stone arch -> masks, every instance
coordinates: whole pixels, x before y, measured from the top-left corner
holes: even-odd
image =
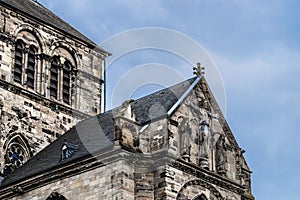
[[[51,78],[47,81],[50,81],[50,89],[48,95],[53,98],[57,100],[61,101],[69,105],[75,104],[76,94],[75,89],[77,82],[77,71],[79,63],[78,55],[74,49],[68,44],[64,42],[60,41],[61,42],[54,42],[50,49],[49,56],[51,57],[50,62],[49,77]],[[57,70],[52,71],[54,64]],[[53,84],[51,82],[53,79]],[[55,94],[57,95],[50,95]]]
[[[17,27],[14,32],[14,37],[15,35],[16,40],[20,39],[24,42],[29,45],[33,45],[40,50],[39,51],[38,53],[42,53],[45,52],[46,48],[46,44],[42,36],[39,31],[32,26],[27,24],[22,24]],[[21,32],[31,34],[31,38],[33,36],[36,40],[38,42],[38,46],[33,44],[35,43],[34,42],[30,40],[30,35],[25,36],[25,38],[21,36],[22,35]],[[29,38],[26,39],[26,37],[27,37]],[[28,41],[23,41],[26,40]]]
[[[47,198],[46,200],[66,200],[68,199],[59,193],[57,192],[52,192]]]
[[[58,41],[53,43],[50,49],[49,55],[52,57],[55,56],[62,56],[62,53],[65,57],[65,58],[69,59],[69,60],[76,69],[80,68],[81,66],[81,64],[78,53],[77,52],[72,46],[63,41]]]
[[[195,180],[190,180],[185,183],[180,189],[176,198],[178,200],[196,200],[199,195],[201,196],[203,191],[200,191],[194,194],[189,191],[196,191],[201,189],[199,188],[203,188],[203,190],[208,190],[210,194],[213,197],[209,199],[216,200],[224,200],[224,199],[221,194],[215,187],[208,183],[200,179],[193,179]]]
[[[122,137],[121,140],[127,139],[127,142],[123,141],[122,140],[123,144],[127,144],[134,147],[138,147],[139,145],[139,137],[138,132],[136,128],[133,124],[126,122],[124,122],[121,129],[122,133]]]
[[[15,170],[17,168],[18,168],[26,162],[33,155],[30,149],[30,147],[28,141],[24,135],[20,133],[12,133],[6,140],[3,147],[5,153],[4,157],[5,161],[4,174],[8,174]]]
[[[38,30],[36,30],[33,26],[29,25],[22,24],[17,27],[14,32],[14,36],[15,40],[14,43],[15,49],[14,62],[14,66],[12,69],[12,77],[14,82],[22,85],[27,87],[25,88],[31,89],[34,91],[39,92],[39,84],[41,81],[41,69],[44,64],[40,57],[44,52],[46,48],[46,44]],[[21,41],[24,44],[21,50],[18,45]]]
[[[206,196],[202,193],[198,195],[191,200],[208,200]]]

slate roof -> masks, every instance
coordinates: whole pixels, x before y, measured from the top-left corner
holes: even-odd
[[[10,8],[24,15],[37,21],[41,21],[46,24],[52,26],[52,27],[61,31],[72,37],[74,37],[84,42],[90,46],[90,47],[95,48],[101,51],[105,52],[104,50],[100,48],[92,41],[78,31],[69,24],[64,21],[59,17],[39,3],[33,0],[0,0],[0,4]]]
[[[113,116],[119,108],[114,109],[82,121],[72,128],[62,136],[48,146],[43,150],[33,157],[30,160],[4,179],[1,187],[9,185],[15,182],[18,182],[37,174],[61,167],[61,166],[88,156],[100,150],[113,144],[114,126]],[[157,117],[166,116],[166,112],[171,108],[197,78],[192,78],[173,86],[161,90],[131,102],[132,109],[135,114],[137,122],[142,125],[151,122],[151,119]],[[79,149],[75,152],[73,156],[61,162],[61,149],[65,138],[68,142],[79,146]],[[149,115],[149,109],[151,110]]]

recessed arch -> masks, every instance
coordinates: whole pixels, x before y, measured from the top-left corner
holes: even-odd
[[[66,200],[68,199],[59,193],[57,192],[52,192],[47,198],[46,200]]]
[[[214,198],[212,199],[215,200],[224,200],[224,199],[221,194],[215,187],[208,183],[200,179],[191,179],[193,180],[189,180],[185,183],[182,186],[178,192],[178,194],[176,198],[178,200],[196,200],[199,194],[189,194],[188,192],[191,187],[196,187],[198,186],[205,189],[206,190],[208,190]],[[199,199],[200,198],[202,193],[199,190],[200,195]]]
[[[38,75],[40,72],[41,65],[42,63],[38,61],[38,57],[43,51],[44,47],[44,43],[42,38],[40,34],[34,27],[27,25],[20,25],[15,31],[15,51],[13,75],[13,80],[14,82],[27,87],[34,91],[37,91],[37,87],[39,80],[37,80]],[[22,43],[22,47],[20,49],[20,43]]]
[[[28,141],[24,135],[20,133],[12,133],[7,139],[3,147],[5,152],[4,159],[5,161],[4,174],[8,174],[12,172],[17,168],[18,168],[26,162],[32,155]]]
[[[133,124],[127,122],[124,122],[123,126],[122,124],[122,140],[124,143],[134,147],[138,147],[139,145],[139,137],[138,132],[136,128]]]
[[[54,56],[60,56],[65,58],[69,60],[76,69],[81,68],[81,64],[77,51],[70,45],[63,41],[57,41],[53,43],[50,48],[49,55],[53,57]]]
[[[14,37],[15,35],[16,40],[20,39],[22,40],[29,45],[33,45],[37,47],[38,49],[38,53],[45,53],[46,49],[46,44],[42,36],[38,30],[32,26],[27,24],[21,24],[16,28],[14,32]],[[23,35],[22,33],[27,33],[31,34],[34,37],[38,44],[38,47],[30,38],[30,36]],[[27,37],[29,38],[26,38]]]
[[[208,200],[206,196],[202,193],[199,195],[198,195],[191,200]]]

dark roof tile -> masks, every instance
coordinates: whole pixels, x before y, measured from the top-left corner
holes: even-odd
[[[90,118],[80,122],[63,135],[32,158],[26,163],[4,179],[1,186],[5,186],[17,181],[21,180],[46,171],[85,157],[113,144],[114,130],[114,123],[113,118],[118,109],[119,108],[114,109]],[[195,78],[190,79],[168,88],[156,92],[136,100],[131,103],[132,108],[136,116],[137,121],[142,124],[150,122],[152,117],[159,117],[166,114],[166,113],[177,101],[195,80]],[[80,147],[72,156],[61,163],[61,148],[64,142],[64,139],[71,144],[77,145]]]

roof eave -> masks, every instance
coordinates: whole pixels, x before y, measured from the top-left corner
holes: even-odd
[[[33,15],[31,15],[5,2],[1,1],[0,0],[0,4],[10,9],[13,9],[37,23],[43,22],[45,24],[55,29],[57,29],[64,34],[70,36],[68,37],[74,38],[79,41],[86,44],[90,49],[94,49],[96,52],[101,53],[107,57],[107,56],[111,56],[112,54],[106,51],[100,47],[92,41],[86,41],[72,34],[71,34],[64,30],[58,27],[56,27],[44,20],[38,18]],[[38,2],[35,3],[37,3],[41,6],[48,10],[48,9]],[[71,26],[74,30],[78,31],[70,25],[68,26]],[[86,38],[89,40],[91,39]]]

